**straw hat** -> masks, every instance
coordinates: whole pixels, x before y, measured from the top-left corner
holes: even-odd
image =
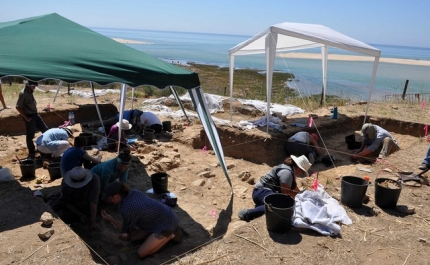
[[[123,119],[121,123],[121,126],[122,130],[128,130],[132,128],[132,124],[130,124],[128,120],[124,119]],[[118,122],[115,124],[119,127],[120,126],[120,122]]]
[[[308,173],[309,168],[313,165],[308,161],[308,160],[305,155],[301,155],[300,157],[297,157],[293,155],[291,155],[291,157],[296,164],[306,175],[307,176],[309,176]]]
[[[66,126],[68,127],[62,127],[62,129],[66,131],[69,136],[70,137],[74,136],[73,135],[72,127],[70,126]]]
[[[377,134],[377,128],[371,123],[365,123],[362,128],[361,131],[361,136],[366,136],[367,133],[368,138],[372,140],[376,138]]]
[[[90,170],[77,166],[67,172],[64,177],[64,182],[69,186],[73,188],[79,188],[83,187],[89,183],[92,179],[92,173]]]

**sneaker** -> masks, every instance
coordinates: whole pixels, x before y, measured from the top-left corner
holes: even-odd
[[[422,166],[417,167],[421,170],[425,170],[429,168],[429,165],[424,163],[422,164],[420,165]]]
[[[240,210],[238,214],[239,219],[244,221],[248,222],[250,221],[250,217],[249,214],[248,209],[244,208],[245,209]]]

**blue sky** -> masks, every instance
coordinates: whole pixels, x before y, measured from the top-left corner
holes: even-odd
[[[338,0],[327,0],[323,1],[311,0],[290,1],[286,0],[210,0],[181,0],[177,1],[155,0],[77,0],[73,1],[65,0],[11,0],[2,2],[2,13],[0,20],[2,22],[52,13],[57,13],[86,27],[120,28],[229,34],[252,36],[271,25],[283,22],[322,24],[351,37],[370,44],[380,44],[423,47],[430,47],[430,1],[424,0],[401,0],[397,1],[387,0],[362,0],[358,1]]]

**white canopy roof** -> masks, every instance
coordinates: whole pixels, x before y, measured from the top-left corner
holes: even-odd
[[[323,90],[324,104],[325,100],[326,87],[328,47],[333,47],[370,56],[375,57],[373,70],[369,93],[369,97],[365,119],[366,120],[368,108],[372,92],[380,55],[380,51],[375,48],[360,41],[354,39],[322,25],[283,22],[272,26],[251,38],[237,45],[229,50],[230,66],[230,95],[232,101],[234,65],[234,56],[266,53],[266,69],[267,111],[266,116],[269,121],[272,80],[274,65],[274,61],[276,52],[286,52],[305,49],[321,47],[322,60]]]
[[[268,33],[274,33],[278,34],[276,45],[276,52],[284,52],[304,49],[328,46],[376,57],[380,57],[380,51],[373,47],[322,25],[283,22],[272,26],[251,38],[229,50],[229,55],[241,55],[265,53],[266,51],[266,37]]]

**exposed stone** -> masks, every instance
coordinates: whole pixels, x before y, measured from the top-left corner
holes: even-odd
[[[38,234],[39,238],[43,240],[46,240],[50,238],[54,233],[54,228],[53,230],[52,228],[44,232]]]
[[[250,178],[251,174],[249,171],[244,171],[238,174],[238,178],[241,178],[242,181],[246,181]]]
[[[192,182],[192,186],[198,187],[199,186],[204,186],[205,184],[205,180],[203,179],[198,179]]]
[[[227,167],[227,169],[231,169],[235,167],[237,165],[233,164],[228,164]]]
[[[211,176],[211,171],[204,171],[200,173],[198,173],[198,177],[203,177],[210,178]]]
[[[41,220],[44,226],[45,225],[47,226],[52,224],[53,223],[53,219],[54,219],[52,215],[48,212],[44,212],[41,216],[40,218],[40,222]]]

